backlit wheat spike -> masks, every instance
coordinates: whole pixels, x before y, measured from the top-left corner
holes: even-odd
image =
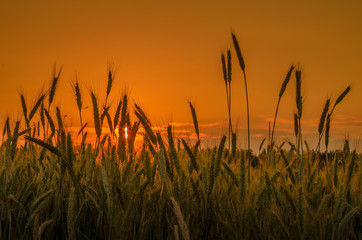
[[[231,83],[232,77],[232,71],[231,56],[231,52],[229,49],[227,52],[227,79],[229,84]]]
[[[234,33],[231,33],[234,46],[238,59],[240,66],[242,71],[245,71],[245,64],[240,48],[239,44],[236,37]]]
[[[157,132],[156,134],[157,136],[157,140],[159,145],[159,149],[162,150],[163,154],[164,161],[166,168],[166,170],[168,174],[170,177],[171,181],[173,181],[174,171],[173,172],[173,167],[171,167],[171,164],[167,154],[166,153],[166,148],[165,146],[160,132]],[[172,160],[171,161],[172,163]]]
[[[350,91],[351,89],[351,85],[349,85],[339,96],[336,100],[336,101],[331,110],[327,116],[327,117],[331,118],[332,115],[334,111],[336,106],[343,100]],[[326,127],[327,127],[326,125],[323,133],[323,131],[323,129],[321,134],[320,134],[317,148],[319,152],[320,146],[320,142],[322,137],[324,132],[327,132],[326,131]]]
[[[29,121],[27,112],[27,108],[25,98],[23,94],[20,94],[22,106],[23,113],[25,120],[27,126],[29,126]]]
[[[122,130],[123,130],[126,125],[127,112],[128,110],[127,111],[128,105],[128,98],[126,94],[125,96],[124,94],[123,99],[121,114],[121,118],[119,124],[119,129]]]
[[[297,108],[298,124],[298,154],[299,152],[300,148],[303,153],[303,146],[302,141],[303,143],[302,134],[301,121],[303,105],[303,97],[301,91],[301,85],[302,79],[301,74],[301,70],[297,70],[295,71],[296,87],[296,104]]]
[[[263,138],[263,139],[260,144],[259,147],[259,152],[260,152],[265,142],[266,138]]]
[[[82,109],[82,96],[80,88],[79,83],[78,77],[76,75],[76,80],[73,86],[73,91],[76,99],[76,103],[79,111],[83,110]]]
[[[157,146],[157,139],[150,125],[148,120],[145,116],[142,110],[140,112],[140,108],[138,108],[136,107],[135,114],[140,121],[148,136],[153,145]],[[138,105],[134,105],[136,106]]]
[[[45,96],[43,93],[38,99],[35,104],[31,111],[30,112],[29,117],[29,121],[33,120],[32,119],[39,107],[42,103],[45,97]]]
[[[92,103],[93,107],[93,115],[95,131],[98,139],[100,139],[101,133],[101,126],[100,122],[98,106],[97,99],[94,93],[95,92],[91,92]]]
[[[301,86],[301,70],[297,70],[295,71],[296,85],[296,104],[298,111],[298,118],[301,118],[302,114],[302,101]]]
[[[52,134],[55,134],[55,126],[54,122],[51,117],[48,111],[44,108],[44,112],[46,117],[47,117],[48,122],[52,132]]]
[[[221,56],[222,67],[223,73],[223,75],[224,79],[226,87],[227,87],[228,82],[228,78],[226,64],[225,57],[223,53]],[[228,95],[228,90],[227,93]]]
[[[104,119],[106,116],[110,108],[110,106],[106,106],[108,107],[104,107],[103,110],[103,111],[100,117],[101,125],[103,123]]]
[[[285,79],[282,84],[279,94],[279,98],[281,98],[283,95],[290,80],[291,76],[292,73],[294,69],[294,65],[292,65],[289,70],[287,74],[286,75]]]
[[[118,125],[119,118],[122,106],[122,99],[120,99],[118,104],[116,110],[113,121],[113,126],[116,128]]]
[[[226,162],[222,162],[223,166],[224,167],[226,171],[229,175],[233,181],[233,182],[237,187],[239,186],[239,182],[235,174]]]
[[[292,72],[293,72],[294,66],[292,65],[289,70],[287,74],[286,75],[285,79],[282,84],[279,94],[279,96],[278,100],[275,114],[274,118],[273,127],[272,131],[270,144],[273,146],[273,144],[274,134],[277,117],[279,106],[281,99],[283,95],[290,80]]]
[[[113,134],[114,132],[114,128],[113,127],[111,118],[108,111],[107,110],[106,116],[109,128],[111,133]]]
[[[20,121],[17,121],[15,127],[13,131],[11,143],[11,159],[14,159],[16,153],[18,140],[19,136],[19,133]]]
[[[198,141],[200,139],[199,128],[198,122],[195,109],[192,104],[190,101],[189,104],[191,110],[194,126]]]
[[[151,124],[151,123],[149,119],[147,117],[143,110],[136,104],[135,103],[135,107],[137,111],[145,120],[150,126]]]
[[[62,157],[62,155],[59,149],[39,139],[38,139],[28,136],[23,137],[27,140],[37,144],[45,148],[50,151],[56,155],[60,157]]]
[[[186,151],[190,158],[191,164],[192,162],[192,167],[194,168],[197,173],[199,168],[196,160],[196,159],[191,149],[184,139],[182,139],[182,143]],[[192,171],[192,170],[193,169],[189,170]]]
[[[242,72],[243,72],[244,82],[246,97],[247,116],[247,120],[248,136],[248,151],[250,151],[250,116],[249,105],[248,92],[246,75],[245,68],[245,64],[240,48],[238,41],[234,33],[231,33],[234,46]],[[249,161],[249,167],[250,165],[250,160],[248,157]]]
[[[350,91],[351,89],[351,85],[349,85],[339,96],[336,100],[335,104],[333,105],[335,106],[339,104],[346,96]]]
[[[56,107],[56,116],[57,118],[59,131],[64,131],[64,127],[61,114],[59,107]]]
[[[5,135],[6,132],[8,139],[10,139],[12,135],[11,136],[10,124],[9,120],[10,121],[9,117],[7,117],[5,123],[3,131],[3,139]]]
[[[111,65],[109,65],[108,68],[108,75],[107,88],[106,93],[107,99],[111,91],[113,85],[114,79],[114,73],[113,69]]]
[[[43,131],[45,127],[45,122],[44,107],[44,103],[42,102],[40,109],[40,113],[41,123],[43,127]]]
[[[76,75],[76,80],[74,84],[72,86],[73,91],[75,96],[76,102],[78,108],[80,123],[81,127],[83,126],[82,111],[82,107],[83,105],[82,100],[82,96],[79,84],[78,78]],[[83,136],[83,131],[82,134]]]
[[[49,94],[49,96],[48,101],[49,99],[48,110],[49,110],[52,103],[53,102],[56,90],[61,74],[63,67],[62,65],[60,69],[59,70],[57,75],[56,70],[56,66],[54,66],[53,78]]]
[[[235,158],[237,149],[237,138],[236,133],[232,133],[232,139],[231,143],[233,144],[231,144],[232,148],[231,146],[232,151],[231,151],[232,153],[232,157]]]
[[[323,128],[324,128],[324,124],[326,119],[329,108],[330,102],[330,98],[327,99],[322,112],[319,123],[318,128],[318,133],[321,134],[322,134]]]
[[[168,141],[169,145],[170,156],[172,159],[175,165],[176,170],[179,175],[181,172],[181,168],[179,158],[177,154],[177,153],[174,142],[173,137],[172,131],[172,127],[169,125],[167,128]]]

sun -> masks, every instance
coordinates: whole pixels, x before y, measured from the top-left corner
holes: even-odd
[[[128,133],[127,128],[126,126],[124,130],[125,136],[126,140],[128,137]],[[118,139],[119,137],[119,130],[117,127],[115,130],[115,134]]]

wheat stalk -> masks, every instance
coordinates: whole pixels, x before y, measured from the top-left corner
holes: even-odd
[[[98,106],[97,99],[93,91],[92,90],[91,94],[93,109],[93,115],[95,131],[97,136],[98,141],[100,141],[100,137],[102,132],[101,129],[101,122],[100,122]]]
[[[327,99],[322,112],[319,123],[318,128],[319,137],[318,144],[318,148],[320,145],[321,137],[323,133],[323,130],[325,126],[325,122],[327,117],[327,114],[329,110],[330,102],[330,98]],[[319,152],[319,149],[318,150]]]
[[[195,131],[196,135],[197,135],[197,139],[200,140],[200,138],[199,127],[197,118],[195,109],[190,101],[189,100],[189,104],[192,115]]]
[[[188,228],[181,211],[180,207],[178,203],[175,199],[175,198],[171,196],[170,199],[172,203],[174,212],[176,216],[181,232],[182,235],[184,240],[189,240],[190,238],[190,236]]]
[[[82,100],[82,96],[79,84],[78,78],[76,75],[76,80],[74,84],[72,86],[73,91],[75,96],[76,102],[78,108],[80,123],[82,129],[83,124],[82,115],[82,107],[83,105]],[[83,135],[83,131],[79,131],[82,132],[82,137]]]
[[[240,67],[243,73],[244,79],[245,90],[246,96],[247,114],[247,118],[248,136],[248,150],[250,150],[250,123],[249,119],[250,119],[249,109],[248,92],[246,75],[245,68],[245,64],[240,48],[239,44],[236,37],[234,33],[231,33],[234,46],[238,59]],[[249,160],[250,162],[250,159]]]
[[[51,105],[54,99],[55,94],[56,90],[61,74],[63,67],[64,66],[61,66],[58,72],[58,75],[56,72],[56,66],[55,64],[53,74],[53,78],[51,86],[48,101],[49,99],[48,110],[49,111]]]
[[[301,125],[301,121],[303,105],[303,97],[301,93],[301,84],[302,80],[301,75],[301,70],[297,70],[295,71],[296,87],[296,103],[297,109],[298,135],[298,139],[297,143],[298,155],[300,151],[300,148],[303,153],[302,134]]]
[[[330,116],[331,117],[334,111],[336,106],[340,103],[342,102],[342,101],[347,95],[351,90],[351,85],[347,86],[345,90],[340,94],[336,100],[334,105],[333,106],[332,110],[329,112],[328,116]],[[321,134],[320,134],[317,148],[319,152],[320,147],[320,143],[321,139],[322,138],[325,131],[326,131],[326,127],[325,125],[324,129],[323,129]]]
[[[292,72],[294,68],[294,66],[292,65],[289,70],[285,78],[285,79],[282,84],[279,94],[279,96],[276,109],[273,125],[273,127],[272,131],[270,144],[273,146],[274,133],[276,121],[279,107],[280,102],[283,95],[290,80]],[[270,150],[272,150],[271,148]]]

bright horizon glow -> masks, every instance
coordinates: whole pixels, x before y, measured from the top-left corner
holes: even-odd
[[[119,138],[119,128],[117,127],[114,132],[115,132],[116,137]],[[127,127],[125,127],[125,139],[129,138],[128,137]]]

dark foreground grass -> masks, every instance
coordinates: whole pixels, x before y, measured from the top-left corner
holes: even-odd
[[[325,157],[318,152],[308,150],[298,156],[293,145],[284,149],[275,149],[270,153],[265,152],[256,158],[239,149],[230,156],[225,148],[226,137],[222,138],[219,145],[211,149],[201,149],[199,141],[194,145],[184,139],[184,148],[177,147],[170,125],[167,137],[151,129],[150,122],[138,106],[137,111],[138,120],[132,124],[127,121],[127,110],[121,116],[120,123],[128,128],[128,138],[118,138],[101,132],[94,146],[83,143],[79,146],[73,143],[74,139],[64,126],[58,126],[54,134],[49,131],[49,136],[33,131],[20,131],[19,122],[13,129],[5,128],[5,139],[0,149],[0,239],[361,239],[361,171],[362,157],[346,145],[345,150],[329,153],[329,161],[325,163]],[[136,132],[144,136],[143,145],[136,153],[133,142]],[[246,176],[248,157],[251,160],[250,182]],[[22,146],[17,143],[24,135],[27,140]],[[142,129],[137,128],[141,123]]]

